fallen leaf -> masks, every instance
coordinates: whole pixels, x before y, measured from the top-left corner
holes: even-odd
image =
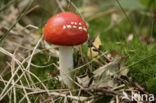
[[[88,49],[88,57],[91,57],[92,54],[92,57],[96,57],[99,53],[93,49],[98,49],[101,45],[100,35],[97,36],[96,39],[94,40],[93,44],[95,47],[91,47],[91,52],[90,49]],[[96,48],[95,48],[96,47]]]
[[[86,76],[82,78],[78,77],[77,78],[78,83],[84,87],[88,87],[88,85],[91,79],[87,76]]]
[[[124,75],[127,76],[127,74],[129,71],[129,69],[124,65],[127,60],[127,57],[126,57],[122,54],[119,52],[115,50],[111,50],[110,52],[112,56],[114,59],[117,58],[121,58],[120,67],[120,71],[122,68],[122,72],[121,70],[120,75]]]
[[[115,80],[114,81],[114,77],[117,77],[117,74],[114,74],[121,69],[120,68],[121,58],[119,58],[115,60],[99,68],[93,72],[94,76],[93,75],[94,79],[93,85],[95,85],[97,87],[105,87],[110,86],[108,87],[113,87],[117,86],[117,84]],[[110,76],[113,75],[113,78],[106,78]]]

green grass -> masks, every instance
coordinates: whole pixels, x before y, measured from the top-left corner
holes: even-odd
[[[133,26],[131,23],[127,23],[127,21],[126,19],[124,20],[120,23],[115,26],[110,30],[106,32],[104,32],[104,30],[108,25],[110,22],[110,16],[103,16],[99,18],[88,23],[90,24],[89,32],[91,36],[91,40],[97,33],[100,33],[100,37],[102,42],[102,47],[103,51],[108,50],[116,50],[128,57],[126,64],[128,66],[145,58],[156,54],[156,46],[155,44],[151,44],[147,45],[142,42],[144,41],[140,41],[139,38],[142,34],[146,34],[150,36],[150,29],[149,27],[144,25],[140,28],[137,27],[137,26],[139,22],[134,21]],[[135,81],[139,83],[141,86],[145,87],[148,92],[156,94],[156,56],[152,56],[154,57],[148,58],[130,67],[129,66],[130,73],[129,71],[129,76],[133,77]],[[135,35],[133,40],[129,42],[126,41],[127,38],[130,33],[134,33],[134,35]],[[140,17],[141,16],[137,17],[140,18]]]

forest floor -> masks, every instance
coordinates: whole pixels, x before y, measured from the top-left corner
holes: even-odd
[[[134,0],[82,0],[79,1],[67,0],[58,1],[60,0],[21,0],[23,1],[15,0],[2,0],[0,3],[0,75],[0,102],[29,103],[47,103],[51,102],[62,103],[78,102],[95,103],[110,103],[114,102],[118,103],[133,102],[132,98],[134,93],[138,103],[150,102],[156,100],[156,48],[156,24],[155,20],[156,14],[155,9],[156,0],[153,0],[152,3],[141,2]],[[76,86],[74,89],[68,89],[60,80],[58,67],[59,67],[58,61],[59,51],[57,46],[49,44],[45,41],[42,34],[43,34],[44,25],[51,16],[62,11],[61,10],[74,12],[84,18],[88,26],[89,38],[87,42],[80,46],[73,47],[74,51],[74,63],[73,76],[72,80]],[[128,99],[123,99],[124,96],[128,96]],[[142,97],[143,94],[146,97]]]

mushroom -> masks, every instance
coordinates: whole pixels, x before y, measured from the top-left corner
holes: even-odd
[[[60,75],[64,83],[65,84],[69,87],[67,88],[73,88],[73,84],[69,77],[72,77],[72,73],[71,72],[73,68],[73,49],[72,51],[73,46],[80,45],[87,41],[88,37],[88,29],[86,24],[81,17],[71,12],[61,12],[63,13],[59,13],[51,17],[47,22],[44,29],[44,37],[47,42],[53,44],[58,45],[59,49],[59,63]]]

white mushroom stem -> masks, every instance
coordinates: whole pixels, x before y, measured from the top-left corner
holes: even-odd
[[[61,46],[59,49],[59,63],[60,67],[59,65],[60,73],[60,75],[62,79],[62,81],[69,87],[67,88],[72,88],[73,84],[71,80],[70,81],[69,76],[71,79],[72,74],[71,71],[73,68],[73,54],[72,47],[70,46]]]

